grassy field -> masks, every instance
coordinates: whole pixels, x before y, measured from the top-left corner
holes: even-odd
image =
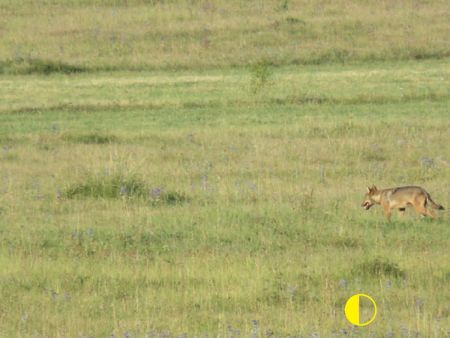
[[[75,71],[131,69],[147,70],[154,69],[198,69],[247,65],[262,58],[276,64],[318,64],[336,62],[441,58],[450,56],[448,37],[448,0],[423,1],[411,0],[380,1],[319,0],[215,0],[63,0],[0,0],[0,72],[25,73],[58,68],[68,72]]]
[[[77,1],[22,1],[22,7],[6,0],[0,1],[0,45],[0,106],[0,337],[235,337],[447,337],[450,331],[450,291],[449,212],[440,212],[437,220],[420,217],[410,210],[402,220],[396,213],[387,223],[379,206],[365,212],[360,206],[367,186],[375,183],[381,188],[411,184],[425,186],[435,201],[450,209],[450,77],[449,46],[445,42],[445,1],[412,2],[286,1],[273,2]],[[370,294],[378,304],[378,317],[370,326],[359,328],[349,324],[342,313],[346,299],[359,292]],[[293,24],[316,33],[299,40],[309,48],[292,49],[289,42],[298,31]],[[119,27],[128,42],[117,47],[101,34],[116,34]],[[171,44],[168,50],[150,43],[162,33]],[[363,28],[371,24],[377,33],[373,37]],[[415,25],[405,26],[413,16]]]

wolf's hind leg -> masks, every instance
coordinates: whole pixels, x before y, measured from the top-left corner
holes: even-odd
[[[436,218],[436,213],[434,211],[427,209],[426,210],[428,215],[433,218]]]
[[[433,218],[437,217],[436,216],[435,213],[431,211],[426,208],[426,199],[420,198],[418,199],[416,199],[416,203],[414,205],[416,212],[424,216],[429,216]]]

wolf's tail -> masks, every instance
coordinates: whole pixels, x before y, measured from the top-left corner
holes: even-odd
[[[432,208],[439,210],[445,210],[443,206],[436,203],[432,200],[430,195],[428,193],[427,196],[427,202],[429,202]]]

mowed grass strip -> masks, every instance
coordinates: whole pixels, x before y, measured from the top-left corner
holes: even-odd
[[[285,67],[276,67],[265,63],[260,70],[251,67],[224,71],[216,70],[199,72],[191,71],[176,73],[147,72],[143,73],[128,72],[102,73],[92,76],[88,74],[74,76],[54,75],[49,77],[29,76],[5,76],[0,79],[0,93],[3,99],[0,103],[0,114],[36,114],[46,112],[72,112],[77,113],[101,111],[127,111],[146,110],[150,115],[152,111],[163,109],[170,110],[196,109],[204,114],[219,113],[226,108],[239,109],[263,105],[288,106],[311,104],[338,105],[403,103],[422,101],[446,101],[450,95],[448,59],[437,61],[410,62],[400,63],[381,63],[316,67],[311,66]],[[178,114],[174,110],[171,115]]]

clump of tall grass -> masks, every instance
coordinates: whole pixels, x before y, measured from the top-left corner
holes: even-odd
[[[405,271],[400,268],[396,263],[391,261],[388,259],[380,257],[376,257],[378,258],[368,260],[356,266],[351,272],[356,275],[360,275],[364,277],[373,278],[387,277],[402,278],[406,277]]]
[[[154,206],[163,205],[175,205],[190,201],[190,197],[184,192],[169,190],[167,191],[161,188],[150,188],[150,185],[140,176],[136,174],[123,172],[116,172],[118,173],[108,174],[87,175],[83,181],[72,184],[62,191],[61,196],[69,199],[82,198],[101,198],[118,199],[116,198],[129,199],[138,198],[150,201],[150,204]]]
[[[105,144],[110,143],[117,142],[118,140],[117,136],[109,134],[100,133],[94,132],[90,132],[92,133],[72,134],[66,134],[62,135],[62,139],[66,141],[74,143],[91,144]]]
[[[280,9],[286,11],[289,9],[289,0],[282,0],[280,4]]]
[[[69,186],[63,191],[62,196],[70,199],[75,198],[91,197],[94,198],[129,198],[144,197],[148,195],[149,188],[144,180],[136,174],[128,174],[120,172],[109,175],[88,175],[83,182],[76,183]]]
[[[267,60],[260,60],[251,66],[251,75],[252,73],[251,85],[252,91],[255,93],[259,91],[269,83],[269,80],[273,73],[273,71],[271,68],[271,63]]]
[[[190,201],[190,197],[186,194],[182,192],[176,191],[166,191],[160,188],[154,188],[149,191],[149,196],[151,200],[152,205],[158,205],[162,204],[173,205],[182,203]]]

